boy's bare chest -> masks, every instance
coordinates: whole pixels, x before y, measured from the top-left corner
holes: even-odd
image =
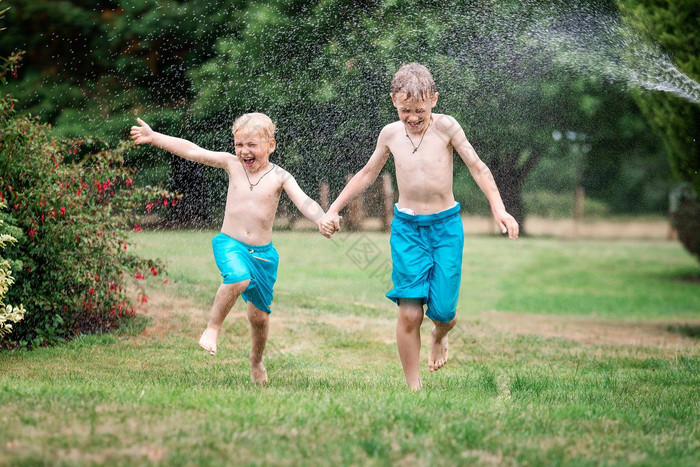
[[[397,167],[402,166],[408,168],[415,168],[427,166],[435,168],[440,167],[452,167],[452,147],[446,139],[439,133],[433,131],[422,136],[418,135],[407,135],[398,131],[390,141],[389,145],[389,149],[393,156]]]
[[[229,181],[228,194],[229,198],[236,202],[277,200],[281,192],[281,185],[278,177],[273,170],[269,171],[261,171],[248,174],[241,165],[234,165],[229,174]]]

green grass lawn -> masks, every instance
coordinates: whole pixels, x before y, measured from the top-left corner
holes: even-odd
[[[247,356],[250,341],[242,303],[237,304],[225,324],[217,356],[210,357],[196,345],[219,281],[209,244],[214,231],[144,232],[133,237],[141,254],[163,258],[169,264],[169,285],[154,277],[145,283],[150,298],[142,319],[120,334],[82,337],[62,347],[0,354],[0,465],[138,465],[146,463],[169,465],[437,465],[590,464],[697,465],[700,461],[699,407],[700,367],[700,268],[676,242],[571,241],[526,238],[513,242],[501,238],[467,237],[458,326],[451,334],[450,362],[436,374],[426,371],[427,347],[423,345],[423,391],[414,394],[406,389],[394,341],[396,307],[383,296],[390,286],[388,235],[376,233],[342,234],[330,241],[311,233],[276,232],[274,242],[281,256],[266,361],[270,384],[261,390],[250,383]],[[423,342],[427,345],[431,325],[423,323]]]

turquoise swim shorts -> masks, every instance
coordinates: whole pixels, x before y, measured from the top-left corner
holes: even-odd
[[[276,281],[279,261],[279,255],[271,243],[260,246],[247,245],[221,232],[212,239],[212,244],[215,260],[223,278],[223,284],[229,284],[250,279],[250,283],[242,295],[245,302],[251,301],[258,309],[271,314],[270,305],[273,299],[273,287]]]
[[[430,319],[441,322],[449,322],[455,317],[461,279],[462,256],[464,241],[464,233],[461,218],[459,214],[460,205],[458,202],[454,207],[434,214],[416,215],[401,212],[395,205],[390,240],[393,268],[392,273],[393,289],[385,295],[398,304],[401,298],[417,299],[427,306],[426,314]]]

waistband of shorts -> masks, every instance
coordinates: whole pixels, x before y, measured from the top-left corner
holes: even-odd
[[[424,226],[436,224],[446,221],[459,214],[460,210],[460,204],[458,201],[453,207],[436,213],[428,214],[423,214],[413,215],[400,211],[396,205],[394,207],[394,215],[404,221],[415,224]]]
[[[216,236],[222,236],[231,241],[239,244],[249,250],[253,250],[257,252],[263,252],[273,248],[273,243],[271,242],[267,244],[263,245],[250,245],[236,239],[222,232]]]

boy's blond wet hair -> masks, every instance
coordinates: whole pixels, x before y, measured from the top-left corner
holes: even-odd
[[[427,100],[432,98],[435,93],[435,84],[432,76],[427,67],[415,62],[401,66],[394,76],[391,85],[391,94],[393,96],[399,93],[405,93],[407,99]]]
[[[262,113],[248,113],[242,115],[236,119],[234,123],[233,122],[232,132],[235,137],[237,131],[243,130],[244,131],[254,131],[260,134],[262,137],[270,139],[275,139],[276,127],[273,121],[266,115]]]

